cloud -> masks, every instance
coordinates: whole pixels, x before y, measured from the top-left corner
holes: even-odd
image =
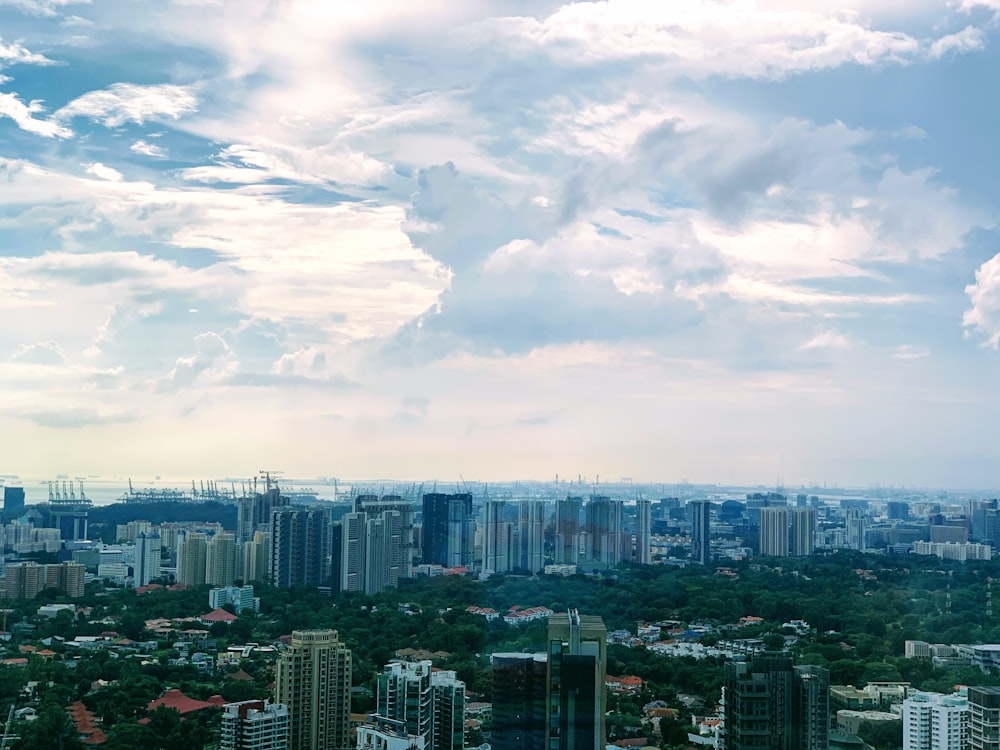
[[[54,137],[67,138],[72,135],[70,130],[54,121],[37,119],[32,116],[45,110],[40,100],[33,100],[27,104],[23,103],[15,93],[0,92],[0,116],[5,116],[13,120],[21,129],[34,134],[50,138]]]
[[[64,121],[77,117],[84,117],[110,128],[118,128],[130,121],[142,125],[148,120],[166,117],[176,120],[182,116],[197,110],[197,101],[190,88],[168,84],[143,86],[125,83],[115,83],[107,89],[89,92],[73,100],[55,113],[55,118]]]
[[[217,383],[234,375],[238,370],[238,364],[234,353],[221,335],[213,332],[206,332],[194,337],[195,354],[178,359],[163,386],[180,389],[192,386],[197,382],[204,383]]]
[[[833,329],[828,329],[819,331],[810,339],[799,346],[799,351],[804,351],[820,349],[847,349],[853,346],[851,339],[847,336]]]
[[[930,356],[930,349],[924,346],[908,344],[904,344],[897,347],[892,354],[892,358],[902,360],[908,360],[921,359]]]
[[[161,147],[143,140],[137,140],[130,145],[130,150],[135,153],[155,158],[166,158],[166,151]]]
[[[100,179],[112,182],[121,182],[125,177],[122,173],[99,162],[95,162],[86,166],[86,172]]]
[[[19,41],[6,44],[0,36],[0,67],[7,65],[16,64],[50,65],[55,64],[54,61],[40,54],[31,52]]]
[[[975,273],[975,282],[965,287],[965,291],[971,302],[971,306],[963,315],[963,324],[969,332],[985,336],[984,344],[993,348],[1000,348],[1000,254],[997,254],[981,265]]]
[[[133,421],[135,417],[129,413],[83,408],[69,408],[64,410],[48,409],[24,409],[13,411],[12,416],[29,421],[39,426],[56,429],[80,429],[96,425],[106,425]]]
[[[62,365],[65,360],[65,355],[57,341],[48,341],[27,345],[21,345],[10,357],[11,362],[41,365]]]
[[[0,0],[0,6],[10,6],[30,14],[41,16],[53,16],[57,14],[60,9],[72,5],[89,4],[91,0]]]
[[[640,0],[606,0],[599,2],[569,2],[545,18],[499,17],[474,25],[472,33],[479,42],[492,41],[514,45],[515,54],[541,51],[563,64],[583,66],[637,58],[676,74],[698,77],[713,75],[740,77],[772,78],[791,73],[835,67],[847,63],[869,65],[886,62],[905,62],[942,55],[945,51],[978,49],[974,30],[936,39],[923,40],[899,31],[884,31],[866,26],[857,15],[803,10],[802,6],[768,8],[753,1],[723,2],[716,0],[679,0],[651,5]]]

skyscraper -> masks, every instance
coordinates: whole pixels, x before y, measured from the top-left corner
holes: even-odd
[[[271,562],[270,566],[271,580],[275,586],[286,588],[296,585],[320,585],[326,580],[327,558],[329,551],[329,536],[328,517],[325,510],[286,506],[273,510],[271,518]]]
[[[385,510],[365,519],[364,542],[364,593],[371,595],[379,593],[388,588],[396,588],[401,577],[402,531],[402,518],[400,512],[393,510]]]
[[[271,537],[270,532],[255,531],[251,540],[244,542],[242,546],[242,575],[244,582],[261,581],[269,581],[270,577]]]
[[[994,686],[968,687],[968,705],[969,709],[968,724],[968,737],[967,746],[968,750],[996,750],[1000,745],[1000,687]]]
[[[635,537],[633,560],[639,564],[648,565],[652,563],[651,539],[652,520],[651,509],[651,500],[639,499],[636,503],[636,525],[637,531]]]
[[[242,571],[238,571],[237,565],[241,561],[234,534],[224,532],[214,535],[206,544],[206,561],[205,582],[214,586],[228,586],[233,584],[237,578],[242,578]]]
[[[207,545],[206,534],[190,532],[178,537],[177,572],[176,577],[177,583],[189,586],[203,585],[205,581]]]
[[[606,668],[606,629],[601,618],[594,616],[581,616],[575,609],[564,613],[556,613],[549,618],[547,642],[548,663],[546,701],[546,750],[604,750],[606,737],[605,724],[606,702],[605,686]]]
[[[153,580],[161,576],[161,542],[158,534],[142,531],[137,534],[135,544],[134,582],[137,587],[146,586]]]
[[[766,507],[760,509],[760,526],[759,549],[762,556],[786,557],[789,553],[789,509],[782,507]]]
[[[825,669],[814,666],[794,666],[791,657],[780,654],[766,653],[754,657],[750,662],[742,661],[728,662],[725,667],[725,750],[745,750],[765,748],[769,750],[827,750],[829,725],[829,673]]]
[[[506,573],[513,569],[511,548],[512,542],[512,525],[506,518],[506,503],[501,500],[487,500],[484,506],[483,547],[483,572],[488,574],[497,573]]]
[[[859,507],[848,507],[845,513],[846,541],[848,548],[858,550],[864,550],[866,546],[865,536],[867,521],[864,509]]]
[[[492,719],[491,742],[492,750],[545,750],[547,671],[547,660],[545,653],[496,653],[491,656],[492,668]]]
[[[338,540],[339,574],[339,590],[344,591],[363,591],[365,583],[364,576],[366,519],[363,513],[354,512],[345,514],[339,522],[336,536]]]
[[[223,705],[218,750],[288,750],[289,714],[287,706],[260,700],[248,700],[228,704]]]
[[[790,542],[790,555],[798,557],[810,556],[815,550],[815,538],[817,515],[815,508],[797,507],[790,510],[791,525]]]
[[[692,525],[692,548],[691,559],[701,565],[710,565],[712,561],[710,542],[710,513],[711,503],[707,500],[694,500],[689,503]]]
[[[393,662],[386,665],[378,676],[377,716],[402,722],[408,736],[420,737],[426,750],[462,750],[464,739],[465,684],[451,671],[433,671],[431,661]]]
[[[290,648],[281,654],[277,667],[275,686],[276,702],[288,706],[290,721],[289,750],[344,750],[350,746],[349,721],[351,674],[351,652],[340,642],[334,630],[293,631]]]
[[[601,496],[593,495],[585,507],[586,525],[586,555],[587,559],[604,563],[608,565],[615,565],[625,559],[625,549],[623,529],[623,501]]]
[[[514,563],[515,568],[532,573],[540,573],[544,567],[544,520],[545,502],[533,500],[521,500],[518,504],[518,523],[513,546],[516,559]]]
[[[3,504],[3,515],[8,519],[18,518],[23,512],[25,504],[25,490],[21,487],[4,487]]]
[[[451,495],[442,493],[425,493],[423,497],[422,562],[442,565],[446,567],[471,567],[473,559],[474,518],[472,514],[472,495],[468,493],[460,493]]]
[[[560,564],[577,564],[579,560],[581,521],[583,502],[581,497],[569,497],[557,501],[556,505],[555,532],[555,563]]]

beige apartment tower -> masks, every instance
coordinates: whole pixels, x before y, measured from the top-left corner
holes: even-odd
[[[336,630],[314,630],[293,631],[290,649],[282,654],[277,666],[275,689],[275,703],[287,705],[289,714],[289,750],[346,750],[352,746],[349,734],[349,719],[351,676],[351,652],[338,638]]]

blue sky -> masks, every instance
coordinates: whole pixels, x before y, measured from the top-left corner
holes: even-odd
[[[0,411],[4,426],[4,472],[43,477],[57,473],[240,477],[265,464],[299,476],[503,479],[585,475],[653,481],[771,482],[996,487],[1000,310],[1000,245],[997,226],[1000,27],[999,0],[791,0],[547,2],[425,0],[357,3],[182,0],[0,0]]]

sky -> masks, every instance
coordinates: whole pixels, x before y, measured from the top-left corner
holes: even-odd
[[[1000,461],[1000,232],[997,225],[1000,190],[1000,0],[705,0],[570,2],[513,0],[329,2],[325,0],[0,0],[0,472],[24,476],[87,475],[249,476],[264,468],[289,475],[464,480],[572,477],[692,482],[997,487]]]

